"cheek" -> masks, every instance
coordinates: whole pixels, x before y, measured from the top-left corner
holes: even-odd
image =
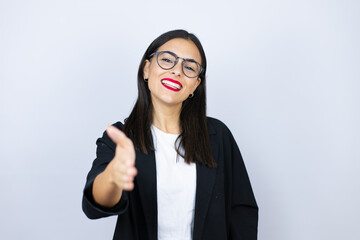
[[[150,92],[152,92],[156,89],[156,85],[154,79],[150,77],[148,80],[148,87]]]
[[[159,91],[161,88],[161,84],[160,80],[161,78],[160,73],[156,70],[151,70],[151,72],[149,74],[148,83],[148,87],[151,93],[152,91],[153,93]]]
[[[194,92],[197,88],[197,82],[193,82],[193,80],[190,84],[191,88],[191,91]]]
[[[163,70],[158,67],[157,68],[157,64],[152,62],[150,66],[149,67],[149,78],[155,78],[161,74],[162,72],[163,74]]]

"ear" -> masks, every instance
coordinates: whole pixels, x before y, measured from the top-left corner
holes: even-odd
[[[196,82],[194,86],[193,92],[195,92],[195,91],[200,84],[201,82],[201,78],[197,78]]]
[[[143,75],[144,79],[148,79],[149,78],[150,66],[150,62],[149,60],[145,60],[145,64],[143,70]]]

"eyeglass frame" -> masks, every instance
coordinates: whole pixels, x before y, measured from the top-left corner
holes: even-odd
[[[196,61],[192,59],[188,59],[177,56],[176,54],[170,51],[161,51],[159,52],[155,52],[149,55],[149,59],[151,59],[155,54],[156,56],[156,61],[159,67],[165,70],[169,70],[175,67],[178,62],[179,59],[183,59],[182,64],[182,71],[185,76],[191,78],[195,78],[199,76],[204,70],[204,69],[201,65],[201,64]],[[175,61],[173,66],[170,68],[164,68],[159,64],[158,59],[159,54],[161,54],[162,53],[168,53],[173,56],[175,57]],[[187,62],[185,61],[193,62],[199,65],[200,66],[200,70],[198,74],[197,75],[193,77],[189,77],[189,76],[185,74],[184,69],[184,62]]]

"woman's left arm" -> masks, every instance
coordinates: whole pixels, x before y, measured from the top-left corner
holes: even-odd
[[[247,172],[246,168],[239,149],[230,131],[229,132],[230,140],[232,165],[231,172],[231,183],[232,190],[231,208],[230,239],[257,240],[258,218],[258,208]]]

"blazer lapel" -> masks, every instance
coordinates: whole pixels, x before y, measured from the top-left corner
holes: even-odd
[[[195,210],[193,239],[198,240],[202,239],[204,223],[208,209],[211,198],[216,176],[216,168],[211,168],[206,166],[202,164],[196,163],[197,175],[196,197],[195,202]],[[217,161],[218,155],[218,146],[215,142],[211,141],[211,147],[213,156],[215,161]]]
[[[156,170],[155,155],[152,150],[148,155],[146,155],[140,152],[136,152],[136,157],[135,166],[138,170],[138,174],[135,179],[137,188],[139,193],[146,222],[149,235],[149,239],[156,240],[157,238],[157,201]]]

